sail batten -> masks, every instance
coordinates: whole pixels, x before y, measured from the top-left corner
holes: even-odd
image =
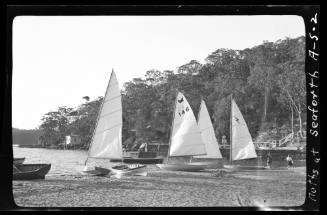
[[[107,113],[101,116],[102,117],[100,118],[105,117],[109,115],[113,114],[119,111],[122,111],[122,109],[119,109],[112,112],[108,113]]]
[[[97,132],[96,134],[102,133],[108,130],[110,130],[118,126],[119,126],[123,125],[121,123],[116,125],[115,125],[107,129],[102,130]]]
[[[120,95],[118,96],[117,96],[113,98],[109,98],[103,102],[105,103],[110,101],[121,97]]]
[[[99,111],[97,123],[94,131],[89,151],[88,157],[97,158],[106,158],[111,159],[122,158],[123,156],[121,139],[122,125],[122,111],[121,96],[118,81],[114,72],[112,71],[107,89],[101,107]]]
[[[175,107],[174,118],[172,127],[169,152],[168,156],[184,156],[201,155],[206,154],[205,146],[202,139],[200,130],[198,126],[192,110],[184,95],[180,91],[176,98]]]
[[[256,158],[257,156],[253,142],[249,131],[246,123],[235,101],[232,99],[231,107],[232,111],[231,110],[232,115],[231,120],[232,128],[232,160],[239,160],[252,158]]]
[[[204,101],[202,99],[199,112],[198,123],[199,129],[200,127],[201,135],[202,139],[205,144],[206,151],[206,155],[200,156],[195,156],[193,157],[200,158],[215,158],[219,159],[222,158],[222,157],[217,140],[215,134],[213,126],[211,121],[210,116]]]

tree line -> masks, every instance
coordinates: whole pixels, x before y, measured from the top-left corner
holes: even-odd
[[[306,122],[306,86],[304,69],[305,65],[305,36],[296,38],[287,38],[272,42],[264,41],[260,45],[242,50],[218,49],[207,56],[204,65],[194,59],[178,68],[176,73],[170,70],[161,71],[157,70],[146,71],[144,78],[135,78],[125,84],[121,92],[123,111],[123,144],[127,145],[144,141],[159,141],[168,143],[175,99],[177,90],[183,92],[191,106],[196,117],[202,98],[206,103],[215,131],[218,141],[224,135],[229,139],[230,95],[232,94],[246,121],[253,138],[257,141],[280,138],[290,133],[297,133],[300,138],[304,138]],[[90,97],[84,96],[84,103],[75,109],[62,106],[55,111],[47,112],[42,119],[42,123],[39,127],[42,131],[41,140],[46,145],[57,145],[64,142],[65,136],[72,134],[80,135],[82,139],[81,148],[87,149],[89,145],[99,109],[103,96],[90,101]]]

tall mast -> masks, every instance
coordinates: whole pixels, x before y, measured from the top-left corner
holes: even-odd
[[[202,106],[202,102],[203,100],[204,102],[203,97],[202,95],[200,101],[200,106],[198,112],[196,120],[197,125],[198,124],[200,115],[200,113]],[[190,161],[191,162],[193,158],[193,157],[192,155]]]
[[[176,95],[174,104],[173,113],[173,118],[171,124],[170,133],[169,144],[167,158],[167,164],[168,162],[169,157],[171,142],[172,134],[174,122],[175,114],[176,105],[178,93],[178,90],[176,90]]]
[[[231,93],[230,98],[231,104],[230,119],[230,162],[232,165],[233,160],[232,159],[232,102],[233,98]]]

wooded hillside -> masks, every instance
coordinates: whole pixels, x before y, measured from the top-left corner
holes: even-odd
[[[206,63],[202,64],[195,60],[179,67],[177,72],[155,70],[145,71],[145,78],[135,78],[125,84],[122,93],[123,117],[123,142],[130,143],[134,142],[135,138],[150,141],[156,140],[168,143],[175,97],[177,89],[184,93],[196,116],[199,108],[201,99],[205,101],[211,117],[219,143],[223,134],[229,138],[230,94],[232,94],[246,121],[254,140],[261,141],[272,139],[279,139],[294,131],[302,138],[305,134],[306,110],[306,86],[304,69],[305,63],[305,37],[293,38],[288,38],[274,42],[264,41],[261,45],[242,50],[218,49],[206,57]],[[58,144],[64,141],[64,136],[72,133],[83,136],[83,147],[87,149],[94,127],[98,110],[102,100],[101,96],[94,100],[90,101],[89,96],[84,96],[85,102],[75,109],[62,106],[56,111],[45,114],[40,127],[42,131],[42,140],[48,144]]]

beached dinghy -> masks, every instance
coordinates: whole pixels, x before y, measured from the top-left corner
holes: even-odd
[[[137,150],[139,151],[127,151],[123,152],[123,159],[110,159],[110,162],[123,162],[127,164],[158,164],[163,162],[164,156],[157,155],[159,154],[159,151],[141,151]],[[147,149],[147,146],[153,144],[151,143],[146,143],[146,146],[145,146]]]
[[[111,168],[112,173],[117,177],[119,178],[123,176],[137,175],[138,176],[147,176],[147,171],[144,170],[145,165],[141,164],[131,164],[127,165],[125,164],[121,164],[123,165],[118,165]]]
[[[90,147],[88,152],[88,156],[85,162],[85,166],[86,165],[88,158],[107,159],[108,161],[111,159],[123,159],[122,138],[122,109],[121,96],[118,81],[114,72],[112,71],[105,95],[103,99],[98,117],[91,141]],[[95,175],[105,175],[110,172],[117,173],[115,167],[110,168],[98,167],[88,167],[88,165],[83,173]],[[125,172],[132,176],[134,172],[135,173],[139,174],[141,171],[146,172],[145,165],[136,169],[132,167],[127,166],[127,168],[119,170],[118,172]]]
[[[194,163],[196,164],[190,163],[184,164],[180,163],[176,164],[157,164],[157,166],[161,169],[171,171],[182,171],[191,172],[195,172],[203,170],[207,168],[207,165],[205,164],[200,164],[200,162],[198,163]]]
[[[244,118],[232,96],[231,97],[231,112],[230,117],[231,115],[230,122],[230,140],[231,144],[230,151],[230,163],[224,166],[224,168],[232,170],[236,170],[249,169],[255,170],[266,169],[262,166],[248,166],[234,165],[232,161],[248,159],[253,159],[257,158],[257,156],[253,142],[251,136]]]
[[[193,156],[193,158],[204,160],[205,161],[191,162],[191,164],[196,165],[205,165],[206,170],[207,169],[213,169],[222,168],[223,164],[222,163],[222,155],[219,148],[218,142],[216,138],[214,130],[209,113],[205,104],[204,100],[202,100],[201,103],[199,112],[198,117],[198,125],[201,132],[201,136],[203,141],[205,144],[206,151],[206,155]]]
[[[51,164],[20,164],[16,165],[13,165],[13,180],[27,180],[40,179],[44,179],[46,174],[48,173],[51,167]]]
[[[82,172],[84,174],[86,174],[96,176],[103,176],[107,175],[110,171],[109,169],[95,166],[96,167],[85,166],[85,167]]]
[[[163,158],[140,158],[128,157],[124,157],[121,159],[110,159],[110,162],[122,162],[130,164],[156,164],[161,163],[163,162]]]
[[[149,143],[143,143],[140,147],[141,149],[142,145],[145,149],[144,151],[136,150],[138,151],[125,151],[123,154],[123,159],[110,159],[110,162],[122,162],[130,164],[159,164],[163,162],[164,158],[164,156],[159,155],[160,146],[161,144],[151,142]],[[148,152],[148,147],[150,147],[150,149]]]
[[[13,160],[13,164],[18,165],[18,164],[22,164],[25,160],[25,157],[21,158],[14,158]]]
[[[178,171],[199,171],[205,169],[206,165],[187,163],[169,163],[169,157],[187,156],[204,155],[206,154],[205,144],[204,143],[201,136],[201,132],[198,126],[192,110],[184,95],[180,92],[178,92],[176,97],[175,106],[174,118],[173,118],[171,134],[169,146],[168,153],[167,163],[161,164],[157,164],[158,167],[165,170]]]

